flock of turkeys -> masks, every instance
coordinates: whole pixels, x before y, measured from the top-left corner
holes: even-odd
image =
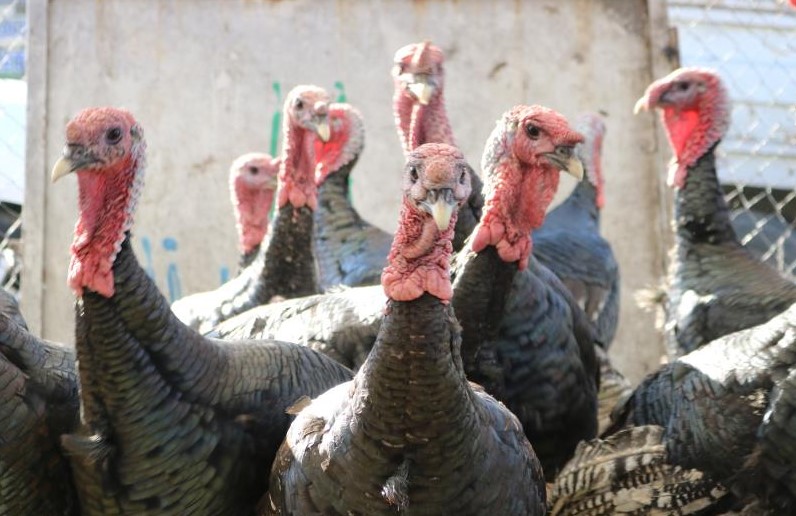
[[[398,229],[393,236],[364,220],[349,201],[349,177],[365,144],[363,116],[351,105],[333,102],[318,86],[296,86],[284,103],[281,156],[248,153],[232,163],[230,185],[240,243],[240,269],[235,277],[214,291],[191,295],[170,305],[134,257],[130,237],[146,164],[145,132],[129,111],[110,107],[83,109],[66,126],[66,148],[52,170],[52,181],[74,173],[80,195],[67,282],[76,295],[76,346],[69,347],[32,336],[10,295],[3,299],[0,315],[0,513],[12,515],[385,515],[796,514],[796,286],[753,256],[738,241],[717,178],[714,152],[729,126],[730,100],[719,76],[709,69],[683,68],[650,84],[635,110],[659,111],[674,154],[667,183],[674,189],[676,238],[667,281],[654,295],[664,311],[669,361],[634,390],[607,357],[619,317],[619,271],[609,243],[598,234],[604,182],[601,153],[606,127],[599,115],[585,114],[573,125],[557,112],[539,105],[517,105],[504,112],[485,144],[478,172],[457,148],[444,106],[443,51],[426,41],[399,49],[394,61],[394,115],[405,158]],[[563,171],[581,180],[567,200],[547,214]]]

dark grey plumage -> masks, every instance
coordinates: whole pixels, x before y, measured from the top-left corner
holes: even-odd
[[[518,272],[516,264],[503,262],[492,247],[477,254],[471,253],[455,265],[454,297],[452,304],[462,325],[462,355],[467,376],[505,404],[518,417],[542,464],[547,478],[551,479],[569,458],[578,442],[595,436],[597,431],[597,395],[599,371],[595,355],[596,338],[591,324],[556,276],[532,257],[527,269]]]
[[[533,255],[559,277],[596,327],[599,340],[607,350],[613,340],[618,323],[620,303],[620,285],[619,268],[610,244],[600,235],[600,214],[603,185],[601,154],[605,125],[597,115],[587,114],[582,116],[577,125],[578,130],[585,135],[585,141],[576,147],[576,153],[584,164],[586,178],[578,183],[566,200],[547,214],[544,225],[533,233]]]
[[[3,312],[0,316],[0,513],[17,516],[68,515],[78,514],[77,496],[73,486],[68,464],[59,447],[59,435],[74,428],[78,419],[78,392],[74,350],[33,336]]]
[[[201,337],[174,317],[165,299],[138,264],[126,239],[113,266],[115,293],[110,299],[93,292],[86,292],[77,306],[77,344],[82,388],[83,422],[80,432],[64,437],[64,446],[69,450],[84,514],[134,513],[139,514],[247,514],[266,488],[269,467],[291,420],[285,410],[302,396],[314,396],[351,377],[348,370],[320,354],[300,346],[274,341],[218,342]]]
[[[664,427],[664,440],[671,463],[687,468],[698,468],[724,484],[745,502],[756,501],[773,514],[790,514],[796,511],[796,426],[792,423],[796,408],[796,303],[785,312],[765,324],[728,335],[676,360],[645,379],[625,405],[615,411],[616,427],[653,424]]]
[[[336,285],[359,286],[378,284],[392,243],[392,235],[371,224],[362,218],[351,203],[349,186],[351,173],[364,147],[364,126],[361,114],[349,104],[331,104],[329,113],[331,133],[330,141],[322,145],[317,157],[324,176],[318,186],[318,208],[315,213],[313,232],[314,251],[318,263],[320,287],[323,292]]]
[[[451,308],[428,294],[413,302],[390,302],[376,346],[353,381],[339,386],[321,396],[299,414],[277,456],[268,497],[261,502],[261,515],[347,514],[462,514],[543,515],[545,495],[541,469],[516,417],[476,385],[467,383],[459,354],[458,327]]]

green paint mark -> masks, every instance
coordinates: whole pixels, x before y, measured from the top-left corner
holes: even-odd
[[[271,84],[276,97],[276,103],[277,107],[272,117],[272,121],[271,130],[269,151],[272,157],[278,156],[278,146],[281,129],[282,105],[283,103],[281,89],[281,83],[276,81]],[[269,214],[269,220],[273,220],[276,212],[276,202],[273,202]]]
[[[282,103],[281,84],[278,82],[273,82],[272,87],[276,96],[277,104],[277,108],[272,117],[271,133],[270,138],[270,147],[269,151],[272,156],[277,156],[278,143],[281,129]]]
[[[345,87],[342,81],[336,81],[334,84],[335,89],[339,91],[335,102],[342,103],[347,102],[347,97],[345,91]]]

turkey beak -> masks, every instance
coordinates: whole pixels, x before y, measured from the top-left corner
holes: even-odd
[[[74,172],[91,164],[98,161],[93,155],[87,152],[83,145],[69,144],[64,149],[63,154],[54,165],[51,174],[51,180],[53,183],[62,177],[70,173]]]
[[[427,105],[432,97],[434,90],[434,86],[429,83],[427,76],[415,75],[413,80],[408,87],[409,91],[415,96],[421,105]]]
[[[642,111],[648,111],[650,107],[649,100],[649,96],[645,94],[645,95],[638,99],[634,107],[633,111],[634,115],[638,115]]]
[[[328,118],[324,117],[317,121],[315,125],[315,129],[318,136],[321,141],[325,143],[329,141],[331,135],[330,132],[330,127]]]
[[[584,170],[581,161],[575,155],[573,151],[575,147],[568,145],[560,145],[555,148],[554,152],[546,153],[545,156],[551,164],[575,177],[579,181],[583,180]]]
[[[444,231],[448,229],[456,203],[454,199],[453,190],[448,188],[434,190],[429,190],[427,198],[426,205],[437,226],[440,231]]]

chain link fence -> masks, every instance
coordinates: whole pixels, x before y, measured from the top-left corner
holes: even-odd
[[[21,225],[21,213],[24,191],[26,104],[27,90],[25,80],[25,43],[26,33],[25,0],[0,0],[0,285],[15,294],[18,292],[22,264],[20,251]]]
[[[669,23],[677,29],[681,65],[709,67],[717,70],[727,85],[733,104],[731,128],[717,150],[719,175],[732,211],[733,224],[742,243],[766,261],[792,278],[796,278],[796,133],[796,10],[785,0],[668,0]]]

